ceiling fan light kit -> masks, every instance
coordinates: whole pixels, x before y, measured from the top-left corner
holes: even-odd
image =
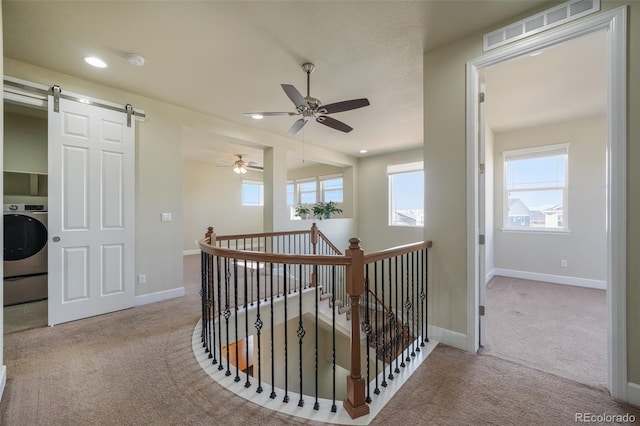
[[[248,162],[243,160],[242,155],[237,154],[238,159],[233,163],[232,168],[233,171],[238,174],[246,174],[249,169],[260,171],[262,171],[264,167],[259,166],[253,161]]]
[[[249,116],[255,119],[259,119],[266,116],[301,115],[302,117],[295,121],[286,134],[289,136],[293,136],[305,126],[307,122],[313,119],[319,123],[334,129],[347,133],[353,130],[353,128],[342,122],[326,115],[361,108],[370,105],[368,98],[360,98],[323,105],[318,99],[310,96],[310,74],[316,69],[313,63],[305,63],[301,66],[307,77],[307,97],[303,96],[293,85],[287,84],[280,84],[283,90],[296,107],[296,112],[256,112],[244,113],[245,116]]]

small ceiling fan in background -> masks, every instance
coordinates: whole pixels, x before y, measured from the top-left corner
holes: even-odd
[[[246,174],[249,169],[259,171],[263,171],[263,167],[258,165],[253,161],[246,162],[248,161],[243,160],[243,155],[237,154],[238,159],[230,165],[235,173],[240,174]],[[220,167],[230,167],[225,165],[226,166],[217,166]]]
[[[281,84],[281,87],[294,104],[296,108],[296,112],[256,112],[244,113],[245,116],[249,116],[255,119],[260,119],[267,116],[290,116],[303,115],[290,128],[287,133],[288,136],[295,135],[309,120],[314,119],[319,123],[340,131],[347,133],[353,130],[353,128],[342,122],[326,115],[356,109],[370,105],[368,98],[360,98],[323,105],[318,99],[310,96],[310,74],[315,70],[315,66],[311,63],[306,63],[301,66],[303,70],[307,75],[307,95],[305,98],[293,85],[287,84]]]

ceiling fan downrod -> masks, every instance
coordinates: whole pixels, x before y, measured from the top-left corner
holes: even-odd
[[[304,63],[302,66],[303,71],[307,74],[307,98],[311,97],[310,96],[310,75],[315,69],[315,65],[312,63]]]

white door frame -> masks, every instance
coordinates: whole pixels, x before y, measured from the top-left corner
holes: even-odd
[[[466,75],[466,97],[467,201],[467,349],[475,353],[479,346],[479,275],[478,219],[479,215],[478,182],[478,114],[477,101],[479,94],[479,71],[483,68],[597,31],[607,30],[607,111],[606,172],[607,186],[606,209],[607,269],[607,359],[608,387],[614,399],[627,401],[626,286],[626,195],[627,91],[626,87],[627,73],[627,7],[623,6],[608,12],[601,13],[558,27],[485,54],[467,62]]]

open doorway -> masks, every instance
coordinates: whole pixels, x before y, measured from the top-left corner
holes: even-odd
[[[606,386],[606,185],[606,32],[601,30],[482,69],[485,87],[486,236],[486,326],[483,353],[507,359],[591,385]]]
[[[597,14],[569,25],[562,26],[512,44],[469,61],[467,65],[467,162],[469,170],[478,170],[478,174],[469,172],[467,181],[468,253],[468,287],[469,291],[468,342],[471,350],[478,350],[485,323],[480,314],[484,311],[484,293],[485,272],[484,217],[484,193],[480,184],[484,182],[484,131],[480,131],[481,116],[483,109],[480,96],[480,72],[485,68],[545,49],[599,31],[606,31],[606,155],[605,178],[606,204],[605,209],[606,249],[607,386],[613,397],[625,400],[627,396],[626,345],[626,202],[626,25],[626,9],[623,7]]]

